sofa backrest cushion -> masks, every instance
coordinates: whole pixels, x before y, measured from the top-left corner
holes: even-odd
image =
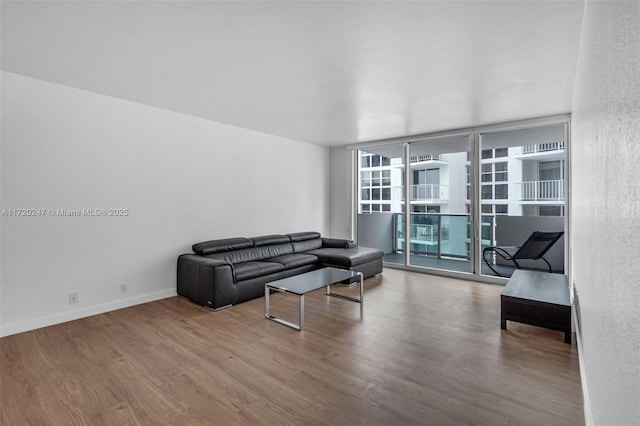
[[[345,248],[343,249],[349,248],[352,246],[353,242],[349,240],[341,239],[326,238],[322,238],[322,247],[325,248]]]
[[[295,233],[287,234],[287,235],[290,239],[291,242],[306,241],[306,240],[319,239],[321,235],[317,232],[297,232],[299,233]]]
[[[241,237],[237,238],[221,239],[197,243],[192,246],[192,250],[199,255],[205,255],[253,247],[254,243],[251,239]]]
[[[281,255],[294,253],[291,243],[285,243],[266,246],[248,248],[226,252],[222,252],[206,255],[206,257],[214,259],[221,260],[231,263],[239,263],[253,261],[257,261]]]
[[[254,241],[254,247],[260,247],[268,245],[281,244],[289,243],[290,241],[289,237],[284,235],[269,235],[265,236],[254,237],[250,239]]]
[[[315,239],[311,239],[302,241],[292,242],[291,244],[293,248],[294,253],[306,252],[307,251],[317,249],[322,247],[322,241],[319,237]]]

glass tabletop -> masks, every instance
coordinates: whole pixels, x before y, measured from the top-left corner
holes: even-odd
[[[330,267],[320,269],[286,278],[267,283],[266,286],[270,288],[279,289],[293,294],[302,295],[311,291],[358,276],[359,272]]]

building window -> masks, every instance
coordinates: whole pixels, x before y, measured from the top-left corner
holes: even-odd
[[[367,171],[361,173],[361,186],[363,187],[367,187],[371,186],[371,172]]]
[[[562,166],[561,161],[550,161],[546,162],[539,162],[539,180],[541,181],[562,180]]]
[[[508,148],[502,148],[498,149],[495,149],[495,153],[494,157],[496,158],[507,157],[508,155]]]
[[[383,186],[390,186],[391,184],[391,174],[390,170],[383,170],[381,175],[382,183]]]
[[[368,154],[362,154],[361,159],[361,168],[367,168],[385,166],[390,166],[391,162],[389,158],[378,155]]]
[[[494,176],[494,180],[498,182],[503,182],[508,180],[508,163],[506,162],[501,162],[499,163],[495,163],[494,166],[495,173]]]
[[[492,168],[492,164],[488,163],[489,164],[482,164],[482,168],[481,181],[484,182],[491,182],[493,181]]]
[[[495,187],[495,199],[508,199],[508,185],[506,184],[496,184]]]
[[[481,198],[484,199],[492,199],[493,197],[492,189],[493,189],[492,185],[482,185]]]
[[[501,215],[507,215],[508,213],[508,205],[498,204],[496,205],[495,206],[495,213]]]
[[[368,168],[372,170],[360,170],[361,201],[366,202],[371,201],[375,202],[384,201],[392,201],[392,184],[391,169],[383,169],[383,167],[390,167],[391,161],[389,158],[378,155],[370,154],[362,154],[361,159],[361,169]],[[380,204],[361,203],[361,213],[369,213],[392,210],[391,204],[384,205]]]

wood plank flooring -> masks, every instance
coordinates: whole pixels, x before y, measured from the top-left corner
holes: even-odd
[[[501,287],[388,269],[381,275],[365,281],[364,315],[356,303],[324,296],[322,290],[306,295],[305,331],[300,332],[265,319],[263,298],[246,302],[215,313],[178,296],[0,339],[1,425],[379,425],[584,425],[577,347],[563,343],[562,333],[509,322],[507,330],[500,330],[499,305]],[[297,320],[297,298],[279,293],[272,296],[272,312],[286,319]],[[357,292],[355,287],[342,292]]]

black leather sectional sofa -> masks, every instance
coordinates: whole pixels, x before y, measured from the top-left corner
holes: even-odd
[[[213,309],[217,309],[258,297],[264,296],[264,283],[325,267],[330,266],[362,272],[365,279],[383,271],[382,260],[383,252],[377,249],[356,246],[350,240],[322,238],[318,232],[302,232],[283,235],[270,235],[251,238],[242,237],[201,242],[192,246],[194,253],[180,255],[178,259],[177,272],[177,293],[194,302]]]

